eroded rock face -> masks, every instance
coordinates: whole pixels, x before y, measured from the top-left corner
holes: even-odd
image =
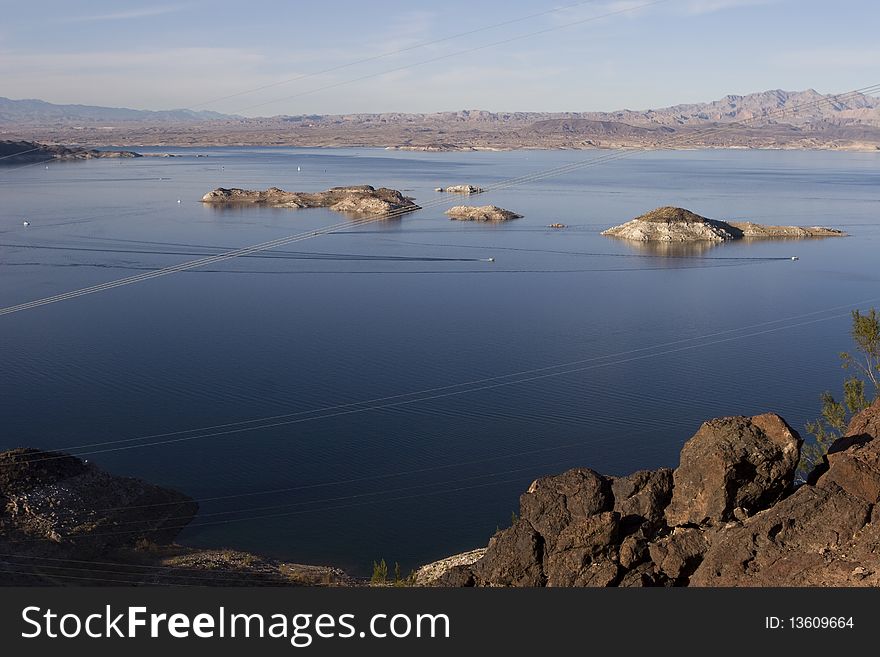
[[[870,509],[868,504],[832,483],[823,488],[805,485],[791,496],[741,524],[733,523],[715,536],[702,562],[690,579],[690,586],[785,586],[816,585],[826,581],[828,564],[847,562],[843,569],[849,572],[866,565],[857,560],[851,563],[846,555],[855,550],[847,548],[856,540],[862,550],[871,540],[876,551],[877,528],[858,538],[869,519]],[[878,557],[875,551],[868,565],[873,570],[878,570]]]
[[[304,208],[325,207],[338,212],[367,215],[379,217],[383,215],[399,216],[404,213],[420,209],[410,198],[403,196],[400,191],[386,188],[377,189],[368,185],[336,187],[317,193],[301,192],[290,192],[274,187],[264,190],[247,190],[236,188],[218,188],[204,195],[201,199],[203,203],[215,205],[261,205],[266,207],[289,208]]]
[[[612,493],[614,501],[614,510],[620,514],[622,524],[627,527],[638,528],[647,523],[650,531],[661,527],[664,520],[664,512],[671,499],[673,484],[673,470],[666,468],[640,471],[626,477],[612,478]]]
[[[766,414],[750,418],[737,416],[706,421],[682,449],[679,466],[673,474],[674,486],[671,502],[665,513],[667,523],[671,526],[692,524],[699,525],[730,520],[737,516],[751,515],[774,504],[791,491],[802,444],[801,437],[776,414]]]
[[[490,541],[485,554],[471,569],[475,583],[486,586],[504,586],[535,587],[545,585],[546,579],[543,569],[544,541],[542,536],[535,531],[527,521],[520,519],[511,526],[497,533]]]
[[[454,220],[465,221],[488,222],[501,222],[523,217],[514,212],[492,205],[484,206],[455,206],[447,210],[445,214]]]

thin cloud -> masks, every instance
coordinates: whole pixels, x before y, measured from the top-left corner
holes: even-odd
[[[142,18],[153,17],[178,12],[185,9],[188,5],[177,5],[173,6],[160,6],[149,8],[137,9],[93,15],[71,17],[65,20],[65,22],[86,22],[117,21],[130,20]]]
[[[686,13],[695,14],[706,14],[724,10],[773,4],[780,0],[690,0],[685,7]]]

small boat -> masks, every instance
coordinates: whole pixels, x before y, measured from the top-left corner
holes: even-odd
[[[792,256],[791,259],[792,261],[796,261],[800,259],[799,258],[798,256]]]
[[[28,227],[30,224],[30,222],[24,219],[23,224],[24,227]]]
[[[548,227],[556,229],[561,229],[566,227],[566,225],[562,223],[555,223],[548,225]]]

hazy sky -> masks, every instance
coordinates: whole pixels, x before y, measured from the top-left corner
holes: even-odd
[[[870,0],[669,0],[645,7],[651,0],[600,0],[519,21],[514,20],[571,4],[576,0],[483,2],[458,0],[418,3],[411,0],[325,0],[318,2],[251,0],[156,0],[149,2],[42,0],[0,0],[0,96],[151,109],[189,107],[252,115],[398,111],[432,111],[477,108],[493,110],[589,110],[636,109],[715,99],[724,95],[778,88],[797,90],[811,87],[823,92],[846,91],[880,81],[879,1]],[[307,78],[223,100],[217,98],[307,74]],[[328,72],[321,71],[405,48],[409,50]],[[543,30],[549,31],[492,47],[480,46]],[[421,46],[428,42],[475,30],[472,34]],[[636,6],[634,11],[590,19]]]

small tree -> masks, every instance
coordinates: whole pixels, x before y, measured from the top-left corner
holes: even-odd
[[[853,320],[851,334],[854,342],[860,355],[853,356],[847,352],[840,353],[844,368],[853,368],[859,371],[873,384],[875,391],[880,390],[880,320],[875,309],[871,308],[864,316],[857,310],[852,312]]]
[[[383,559],[378,562],[373,561],[373,572],[371,578],[371,583],[381,585],[385,584],[387,582],[388,572],[388,568],[385,560]]]
[[[833,443],[844,434],[851,417],[869,406],[871,402],[866,396],[865,391],[866,382],[855,373],[844,381],[843,390],[844,394],[842,402],[837,401],[831,393],[826,391],[820,397],[822,404],[821,416],[813,422],[806,422],[806,431],[813,436],[813,442],[804,445],[799,466],[799,475],[804,480],[822,460]],[[851,335],[858,353],[854,355],[844,351],[839,355],[844,369],[855,370],[866,377],[873,386],[875,397],[880,390],[880,320],[874,308],[863,315],[857,310],[853,311]]]

